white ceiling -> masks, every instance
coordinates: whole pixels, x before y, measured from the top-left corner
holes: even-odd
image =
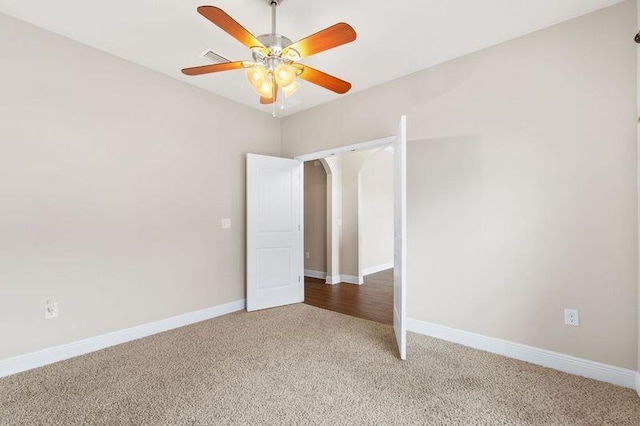
[[[285,0],[278,10],[278,32],[295,41],[338,22],[346,22],[352,25],[358,34],[356,42],[307,58],[304,63],[351,82],[353,93],[484,48],[617,3],[623,0],[299,0]],[[264,0],[23,0],[0,0],[0,12],[10,15],[128,60],[258,109],[269,109],[261,106],[240,71],[193,77],[183,76],[180,71],[184,67],[206,64],[198,55],[209,48],[232,60],[251,59],[247,49],[197,13],[196,6],[208,4],[220,7],[255,35],[270,32],[270,10]],[[291,114],[335,99],[340,96],[303,81],[303,86],[289,101],[288,109],[279,115]]]

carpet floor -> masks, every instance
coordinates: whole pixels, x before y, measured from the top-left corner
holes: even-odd
[[[0,425],[132,425],[307,424],[460,424],[539,425],[640,425],[640,399],[634,391],[540,367],[420,335],[409,333],[407,362],[397,359],[392,327],[304,305],[299,304],[252,313],[239,312],[135,341],[9,377],[0,379]]]

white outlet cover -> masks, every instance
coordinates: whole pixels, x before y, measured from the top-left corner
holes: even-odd
[[[565,322],[566,325],[575,326],[579,326],[579,311],[576,309],[570,309],[568,308],[564,310]]]
[[[227,218],[223,218],[221,221],[221,228],[224,229],[230,229],[231,227],[231,219]]]

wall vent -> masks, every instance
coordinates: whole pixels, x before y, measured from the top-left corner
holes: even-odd
[[[214,64],[225,63],[229,62],[231,61],[210,49],[206,49],[200,56],[201,58],[205,59]]]

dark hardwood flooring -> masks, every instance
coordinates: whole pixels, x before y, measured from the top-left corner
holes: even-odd
[[[365,276],[363,285],[357,285],[344,283],[329,285],[323,280],[305,277],[305,303],[314,306],[349,315],[386,324],[393,324],[393,268],[378,273]]]

